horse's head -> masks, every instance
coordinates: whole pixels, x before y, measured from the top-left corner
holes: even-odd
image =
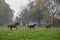
[[[21,24],[17,23],[15,23],[16,26],[17,24],[17,26]]]

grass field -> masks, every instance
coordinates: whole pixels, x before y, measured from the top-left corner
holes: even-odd
[[[19,30],[13,29],[14,30],[10,30],[6,27],[0,27],[0,40],[60,40],[60,28],[49,28],[51,29],[41,28],[31,29],[31,30],[27,28],[23,27],[17,29]]]

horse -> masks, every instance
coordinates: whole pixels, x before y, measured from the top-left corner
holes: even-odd
[[[32,24],[34,25],[28,25],[29,28],[31,29],[31,28],[35,29],[36,24]]]
[[[13,29],[11,28],[16,28],[17,30],[17,25],[18,27],[19,23],[16,23],[8,25],[8,29],[9,27],[11,31]]]
[[[44,27],[49,28],[53,25],[49,24]]]

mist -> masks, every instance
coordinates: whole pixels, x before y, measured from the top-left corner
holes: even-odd
[[[6,2],[7,3],[11,6],[9,7],[15,11],[13,14],[14,14],[13,19],[14,21],[16,19],[16,15],[18,18],[21,11],[23,7],[24,9],[27,5],[29,0],[5,0]]]

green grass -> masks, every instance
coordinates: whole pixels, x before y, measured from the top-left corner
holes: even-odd
[[[31,29],[31,30],[27,28],[23,27],[17,29],[19,30],[13,29],[14,30],[10,30],[6,27],[0,27],[0,40],[60,40],[60,28],[49,28],[51,29],[41,28]]]

